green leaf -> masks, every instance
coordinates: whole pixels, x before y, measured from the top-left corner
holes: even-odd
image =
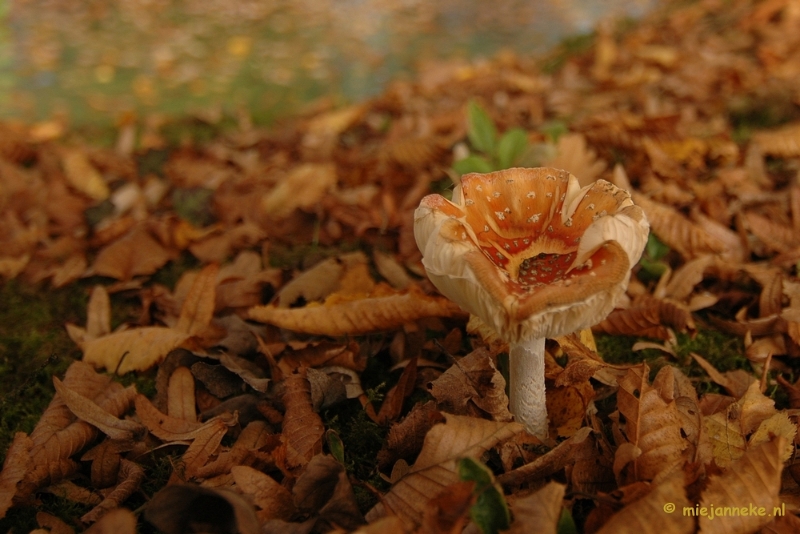
[[[471,458],[462,458],[458,464],[458,472],[461,480],[475,482],[473,494],[477,496],[477,500],[470,510],[470,517],[484,534],[495,534],[500,531],[508,529],[510,525],[510,513],[501,489],[494,481],[491,471],[486,466]]]
[[[644,281],[659,280],[669,267],[665,262],[659,261],[654,261],[643,255],[639,262],[640,268],[638,275],[641,280]]]
[[[507,131],[500,139],[497,146],[497,160],[499,164],[499,169],[506,169],[515,165],[526,150],[528,146],[528,140],[527,133],[523,130],[519,128],[514,128]]]
[[[495,170],[489,161],[484,156],[472,155],[453,163],[453,169],[460,175],[462,175],[474,172],[483,173],[487,173]]]
[[[670,252],[670,248],[659,239],[655,234],[651,232],[648,237],[648,241],[645,248],[645,255],[650,259],[656,261],[660,260]]]
[[[326,439],[329,451],[334,458],[340,463],[344,465],[345,456],[344,455],[344,445],[342,440],[338,434],[332,429],[328,429],[326,432]]]
[[[577,527],[571,514],[569,510],[563,507],[562,512],[557,525],[557,534],[577,534],[578,532]]]
[[[493,154],[497,136],[497,130],[492,120],[484,109],[474,101],[470,101],[467,108],[468,114],[468,136],[471,143],[474,148],[487,154]]]
[[[541,125],[540,130],[551,142],[556,143],[561,136],[570,130],[565,122],[558,120],[553,120]]]

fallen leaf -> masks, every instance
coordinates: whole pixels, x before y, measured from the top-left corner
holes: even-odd
[[[259,534],[261,531],[259,522],[252,504],[235,492],[223,489],[211,489],[189,484],[179,484],[166,487],[155,494],[145,507],[144,519],[166,534],[182,534],[193,531],[208,532],[238,532],[242,534]]]
[[[296,510],[291,493],[272,478],[265,474],[251,467],[240,465],[231,467],[231,473],[238,489],[246,495],[251,495],[254,503],[257,507],[256,514],[262,523],[270,519],[289,520]]]
[[[698,522],[701,531],[710,533],[723,532],[747,533],[756,531],[770,522],[776,508],[780,510],[779,495],[783,462],[781,458],[786,444],[784,438],[779,437],[750,450],[727,469],[723,474],[710,477],[709,483],[702,495],[699,505],[708,509],[715,508],[716,514],[700,515]],[[762,507],[766,513],[759,513]]]
[[[134,440],[143,434],[144,427],[138,423],[130,420],[123,420],[104,410],[95,403],[64,385],[57,377],[53,377],[53,381],[56,391],[61,397],[72,412],[79,418],[94,426],[112,439],[122,441]],[[135,387],[124,389],[126,402],[131,403],[136,393]]]
[[[534,531],[543,534],[556,534],[558,522],[563,508],[563,501],[565,490],[565,486],[556,482],[550,482],[542,488],[526,497],[515,500],[511,506],[514,520],[509,531],[510,534],[522,534]]]
[[[249,312],[249,318],[274,325],[292,331],[333,336],[352,335],[383,330],[390,330],[425,317],[452,317],[462,315],[462,311],[447,298],[426,296],[412,285],[408,293],[399,294],[385,288],[376,290],[373,294],[364,298],[343,297],[339,299],[333,295],[322,305],[309,305],[302,308],[282,309],[272,306],[263,306],[251,308]]]
[[[674,534],[688,534],[695,531],[695,520],[682,512],[691,506],[684,489],[682,475],[678,474],[670,477],[656,486],[644,497],[630,504],[611,517],[598,532],[598,534],[659,534],[663,533]],[[666,512],[668,504],[673,512]]]
[[[90,162],[83,150],[77,149],[64,149],[61,160],[67,182],[76,190],[94,200],[99,201],[106,199],[109,195],[109,188],[102,176]]]
[[[285,449],[286,468],[290,470],[305,466],[313,457],[322,451],[322,438],[325,430],[321,418],[312,410],[309,381],[301,374],[291,374],[284,379],[285,389],[283,401],[286,408],[281,439]]]
[[[416,461],[406,475],[398,481],[382,499],[382,503],[371,510],[366,517],[369,522],[389,513],[397,514],[401,518],[408,529],[421,524],[426,504],[432,498],[436,497],[449,485],[459,480],[456,469],[457,459],[464,457],[479,457],[490,448],[522,431],[522,426],[517,423],[494,422],[455,415],[444,414],[447,423],[434,426],[426,435],[423,447]]]
[[[30,451],[34,445],[32,441],[24,432],[17,432],[14,436],[13,440],[6,453],[2,470],[0,470],[0,519],[4,517],[11,506],[14,497],[17,492],[17,486],[22,480],[29,469]]]
[[[640,452],[631,458],[631,466],[630,477],[635,481],[649,481],[662,479],[680,467],[684,461],[683,454],[686,444],[681,433],[681,419],[674,401],[665,402],[660,392],[648,383],[649,368],[646,363],[628,370],[627,374],[618,381],[620,388],[617,393],[617,400],[621,426],[628,443],[637,448]]]
[[[173,258],[173,254],[156,241],[142,226],[136,226],[126,235],[99,251],[91,269],[93,274],[127,281],[135,276],[152,274]]]

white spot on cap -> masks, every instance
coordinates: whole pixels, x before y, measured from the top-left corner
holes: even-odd
[[[496,217],[501,221],[505,219],[505,213],[501,211],[497,211],[499,212],[495,212]]]
[[[532,199],[536,197],[536,193],[533,191],[529,191],[526,195],[527,198],[531,198]]]

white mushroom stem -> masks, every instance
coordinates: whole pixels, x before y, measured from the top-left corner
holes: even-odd
[[[509,357],[510,405],[510,410],[515,417],[516,421],[524,425],[527,431],[541,439],[546,438],[548,433],[547,413],[545,399],[545,360],[544,356],[545,338],[536,338],[510,345]]]

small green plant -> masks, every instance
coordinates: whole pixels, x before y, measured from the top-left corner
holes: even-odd
[[[477,498],[470,510],[470,516],[483,534],[495,534],[500,531],[508,529],[510,525],[510,513],[502,491],[499,486],[494,480],[491,472],[486,466],[474,459],[467,457],[458,461],[458,472],[461,480],[475,482],[473,493]]]
[[[648,237],[648,241],[643,254],[639,262],[640,269],[638,275],[641,280],[645,282],[653,280],[657,280],[669,269],[669,265],[664,259],[666,255],[670,252],[670,248],[659,239],[655,234],[651,232]]]
[[[525,166],[530,152],[530,146],[527,133],[522,128],[512,128],[499,136],[496,126],[485,110],[476,101],[470,101],[467,108],[468,120],[468,129],[467,134],[472,149],[476,152],[453,163],[453,169],[461,175],[473,172],[484,173],[516,166]]]

